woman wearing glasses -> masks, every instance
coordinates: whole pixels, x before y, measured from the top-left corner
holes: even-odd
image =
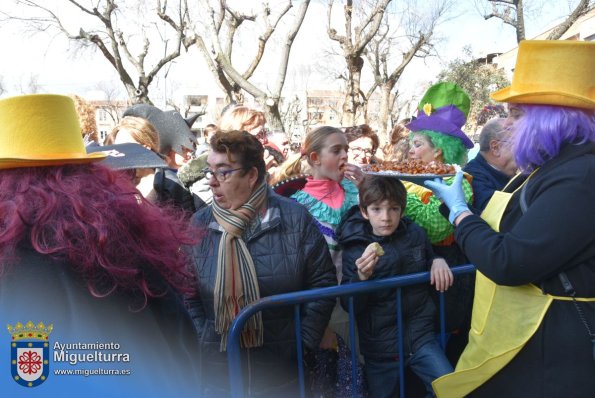
[[[345,130],[345,133],[349,147],[348,157],[349,163],[360,165],[372,164],[377,162],[375,155],[379,145],[379,139],[377,135],[367,124],[357,126],[349,127]]]
[[[213,137],[205,171],[213,194],[213,205],[193,215],[192,223],[206,231],[206,236],[192,251],[197,280],[197,294],[188,299],[188,306],[200,336],[203,389],[201,396],[222,396],[228,394],[227,363],[226,351],[229,344],[227,337],[231,321],[243,307],[261,298],[271,295],[334,285],[336,281],[334,268],[323,237],[305,208],[293,201],[277,195],[267,186],[263,147],[256,137],[244,131],[217,132]],[[246,354],[244,358],[247,375],[244,379],[246,395],[271,396],[296,396],[298,389],[292,307],[265,311],[250,320],[242,333],[241,344]],[[306,303],[302,309],[302,337],[305,347],[312,349],[318,346],[334,305],[334,299]]]

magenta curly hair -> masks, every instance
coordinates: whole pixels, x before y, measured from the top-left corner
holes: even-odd
[[[19,247],[31,247],[37,252],[69,263],[85,282],[91,294],[97,297],[105,296],[115,291],[132,293],[144,300],[164,294],[171,287],[181,293],[191,292],[192,278],[186,252],[180,247],[196,243],[200,236],[176,210],[157,207],[140,196],[128,178],[122,173],[110,170],[100,165],[92,164],[0,170],[0,275],[12,264],[16,263]]]

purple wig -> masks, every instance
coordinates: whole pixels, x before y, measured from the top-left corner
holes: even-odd
[[[513,151],[517,165],[523,173],[528,173],[543,165],[549,160],[556,157],[565,144],[581,144],[595,141],[595,111],[591,110],[558,106],[540,105],[514,104],[523,111],[523,116],[513,125],[514,147]]]
[[[83,279],[92,295],[105,296],[114,291],[128,292],[146,302],[148,298],[163,295],[170,286],[181,293],[190,292],[192,279],[187,256],[180,246],[196,243],[199,236],[176,210],[157,207],[140,196],[131,182],[123,173],[112,171],[101,165],[92,164],[0,170],[0,278],[8,266],[18,266],[17,249],[21,247],[31,247],[37,252],[68,263]]]

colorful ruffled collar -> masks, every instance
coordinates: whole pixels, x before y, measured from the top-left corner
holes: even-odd
[[[309,179],[303,190],[297,192],[291,196],[295,200],[305,206],[313,217],[319,221],[334,225],[338,225],[343,215],[353,206],[357,204],[359,200],[357,187],[351,181],[344,179],[340,184],[332,180],[333,184],[315,184],[323,180],[311,180],[315,183],[311,184]],[[339,204],[337,198],[343,198]],[[330,191],[331,186],[336,191]],[[337,207],[334,207],[327,203],[331,203]],[[310,184],[311,189],[306,189]],[[329,192],[333,192],[332,196]]]

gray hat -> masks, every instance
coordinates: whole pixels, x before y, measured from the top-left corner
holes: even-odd
[[[178,154],[183,154],[183,147],[193,150],[196,143],[196,138],[190,128],[196,118],[185,119],[175,110],[163,111],[156,107],[148,104],[137,104],[130,107],[124,111],[123,116],[136,116],[147,120],[154,126],[159,136],[160,144],[159,152],[163,155],[167,155],[171,149]]]

